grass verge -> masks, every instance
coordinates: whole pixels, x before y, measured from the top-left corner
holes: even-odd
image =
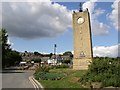
[[[84,73],[85,74],[86,71],[84,70],[85,71],[80,70],[66,69],[52,69],[48,72],[53,73],[62,74],[63,75],[64,73],[64,78],[63,78],[60,80],[37,80],[46,88],[82,88],[82,87],[78,81],[80,79],[80,75],[81,77]]]

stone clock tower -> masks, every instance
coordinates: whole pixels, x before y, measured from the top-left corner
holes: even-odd
[[[87,8],[84,12],[81,8],[80,8],[79,12],[75,12],[74,10],[72,17],[73,17],[73,26],[74,42],[74,52],[73,65],[73,69],[79,70],[83,70],[88,69],[88,64],[89,66],[90,62],[92,62],[93,55],[92,48],[92,44],[91,31],[90,20],[90,16]]]

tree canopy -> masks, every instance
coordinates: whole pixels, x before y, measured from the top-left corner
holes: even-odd
[[[93,61],[90,65],[88,71],[81,77],[80,82],[84,84],[88,82],[90,83],[97,82],[101,82],[104,87],[112,86],[116,87],[120,87],[120,77],[119,79],[120,73],[120,60],[117,58],[113,58],[105,57],[107,58],[102,58],[96,57],[98,58],[94,58]]]
[[[2,68],[4,68],[8,66],[12,66],[18,64],[22,59],[20,55],[19,56],[19,52],[15,51],[14,51],[10,48],[10,44],[8,44],[8,35],[6,30],[2,28],[0,31],[0,44],[2,47]]]
[[[64,55],[72,55],[72,52],[68,51],[67,51],[62,54]]]

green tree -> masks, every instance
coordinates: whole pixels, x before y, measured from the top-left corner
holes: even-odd
[[[32,61],[36,62],[34,63],[39,63],[39,67],[41,64],[41,59],[33,59]]]
[[[0,41],[2,45],[2,53],[5,54],[6,50],[12,50],[10,48],[10,44],[8,44],[8,35],[6,30],[5,29],[1,29],[0,32],[1,37],[0,35]]]
[[[41,63],[41,59],[34,59],[31,61],[34,61],[36,63]]]
[[[40,55],[40,53],[35,51],[34,54],[35,55]]]
[[[50,59],[52,57],[53,53],[50,53]]]
[[[10,49],[10,44],[8,44],[8,35],[6,30],[5,29],[1,29],[0,32],[0,44],[2,47],[2,68],[6,67],[7,66],[11,66],[19,63],[22,59],[18,52],[16,51],[12,51],[11,47]]]
[[[5,66],[11,66],[18,65],[22,59],[20,55],[19,56],[19,52],[15,51],[10,51],[6,53],[5,56],[4,60],[8,61],[7,62],[6,64],[5,62]]]
[[[27,51],[24,52],[27,53]]]
[[[68,51],[67,51],[63,53],[64,56],[68,56],[69,55],[72,59],[73,57],[73,56],[72,52]]]
[[[72,52],[68,51],[67,51],[62,54],[64,55],[72,55]]]
[[[5,29],[1,29],[0,32],[0,43],[2,47],[2,67],[6,66],[4,65],[7,64],[7,60],[9,59],[5,59],[8,57],[6,56],[9,51],[11,51],[10,46],[11,45],[7,43],[8,41],[8,35],[6,30]]]
[[[71,61],[72,60],[64,60],[63,63],[69,64]]]
[[[120,87],[120,77],[119,79],[120,73],[120,60],[119,60],[116,58],[115,57],[113,61],[113,58],[105,57],[106,58],[101,57],[99,58],[97,58],[93,59],[93,61],[89,67],[89,68],[86,74],[82,76],[80,81],[83,83],[88,82],[92,83],[93,82],[100,82],[104,85],[102,86],[109,86]]]

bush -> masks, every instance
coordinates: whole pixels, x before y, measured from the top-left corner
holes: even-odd
[[[64,75],[57,73],[52,73],[44,72],[40,72],[36,74],[34,74],[35,78],[35,79],[40,80],[38,79],[47,80],[59,80],[64,77]]]
[[[68,64],[72,61],[70,60],[64,60],[63,63]]]
[[[106,86],[112,86],[116,87],[120,86],[120,80],[118,75],[108,74],[110,73],[102,75],[104,76],[104,80],[102,80],[103,85]]]
[[[35,78],[35,79],[40,80],[38,79],[47,80],[59,80],[64,77],[64,75],[59,73],[52,73],[48,71],[52,68],[54,67],[46,66],[47,65],[40,67],[36,70],[34,74]],[[68,67],[66,65],[62,65],[61,67]],[[57,67],[58,69],[58,66]]]
[[[51,67],[45,65],[40,67],[35,71],[35,74],[41,72],[49,72],[50,68]]]
[[[41,59],[32,59],[32,61],[34,61],[36,63],[41,63]]]
[[[120,61],[116,59],[112,60],[114,59],[108,58],[101,58],[103,59],[99,58],[95,58],[89,67],[89,68],[86,74],[82,76],[80,80],[78,80],[82,83],[91,82],[89,83],[96,82],[102,82],[103,86],[110,86],[119,87],[120,85],[120,77],[119,79],[120,73]]]
[[[61,64],[63,65],[58,65],[50,66],[50,69],[54,69],[65,68],[69,68],[69,65],[65,64]]]
[[[56,66],[56,68],[69,68],[69,65],[65,64],[60,65]]]

